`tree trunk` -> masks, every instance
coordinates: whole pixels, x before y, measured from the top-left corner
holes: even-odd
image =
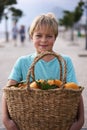
[[[6,42],[10,41],[9,40],[8,27],[7,18],[5,18],[5,32]]]
[[[74,27],[72,25],[71,32],[71,41],[74,41]]]

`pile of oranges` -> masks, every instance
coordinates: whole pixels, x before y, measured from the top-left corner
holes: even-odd
[[[54,86],[53,88],[60,88],[63,85],[63,82],[57,79],[56,80],[47,80],[46,82],[45,80],[39,80],[37,82],[35,81],[30,84],[30,88],[36,88],[37,89],[42,87],[40,85],[42,85],[42,86],[45,85],[46,87],[48,87],[47,89],[51,89],[51,86]],[[73,82],[68,82],[68,83],[64,84],[64,88],[66,88],[66,89],[79,89],[79,86],[77,84]],[[44,88],[45,89],[45,87]],[[43,88],[42,89],[43,89]]]
[[[52,79],[46,80],[45,80],[39,79],[41,80],[37,80],[30,83],[30,88],[33,89],[42,89],[43,90],[54,89],[62,87],[63,83],[63,82],[57,79],[53,80],[54,79],[50,80]],[[79,87],[76,83],[72,82],[67,82],[69,83],[64,84],[64,88],[69,89],[79,89]],[[26,82],[24,83],[20,83],[15,87],[22,88],[26,88],[27,86]]]

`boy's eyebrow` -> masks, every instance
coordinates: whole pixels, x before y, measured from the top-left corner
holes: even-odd
[[[35,34],[43,34],[39,32],[38,32]]]

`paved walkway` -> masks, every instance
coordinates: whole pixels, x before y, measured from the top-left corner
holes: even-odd
[[[72,59],[76,72],[77,78],[81,86],[84,86],[85,88],[82,94],[83,94],[84,103],[85,109],[85,123],[83,127],[84,128],[86,128],[86,129],[83,130],[87,130],[87,102],[86,100],[87,96],[87,64],[87,50],[85,50],[85,39],[81,38],[77,39],[72,43],[69,39],[63,38],[61,35],[56,41],[54,48],[54,49],[56,52],[63,53],[69,55]],[[24,55],[26,55],[30,53],[34,52],[35,49],[34,48],[32,43],[27,40],[26,41],[24,46],[22,46],[19,41],[18,43],[20,43],[15,47],[11,41],[8,43],[0,43],[0,102],[1,104],[2,91],[3,85],[4,87],[7,81],[7,78],[11,70],[13,65],[18,57]],[[4,127],[1,120],[2,115],[1,112],[1,108],[2,108],[0,105],[0,130],[4,130]]]

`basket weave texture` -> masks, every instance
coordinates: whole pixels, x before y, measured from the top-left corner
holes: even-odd
[[[80,96],[82,92],[83,88],[84,87],[80,87],[80,89],[76,90],[66,89],[62,86],[61,88],[55,89],[44,90],[38,89],[30,89],[29,84],[30,86],[30,76],[32,75],[34,81],[34,67],[38,60],[39,60],[46,55],[54,55],[59,60],[60,66],[60,80],[62,80],[64,84],[66,81],[66,64],[63,58],[59,55],[53,52],[46,52],[42,54],[41,54],[35,58],[34,62],[32,63],[31,67],[28,72],[27,79],[27,88],[21,89],[16,88],[14,89],[10,87],[9,86],[4,88],[4,92],[6,96],[6,99],[11,119],[12,118],[19,128],[19,130],[69,130],[76,117],[78,108],[78,105],[80,100]],[[62,70],[64,70],[64,74],[63,75]],[[65,67],[62,69],[63,65]]]

